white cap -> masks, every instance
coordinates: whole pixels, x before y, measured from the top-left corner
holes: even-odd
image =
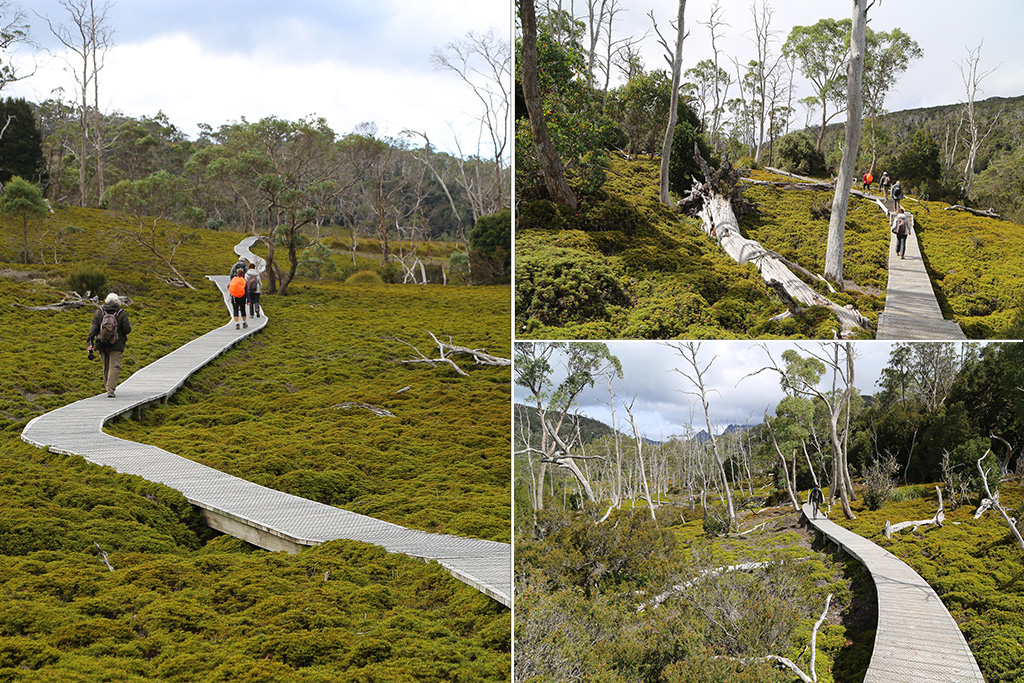
[[[111,292],[106,296],[105,303],[108,304],[119,303],[119,296],[115,293]]]

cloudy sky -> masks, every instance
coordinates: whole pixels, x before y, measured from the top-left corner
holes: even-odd
[[[955,0],[878,0],[869,12],[869,26],[876,31],[889,31],[898,26],[922,47],[923,58],[912,63],[888,97],[885,107],[890,111],[955,103],[964,100],[965,90],[956,63],[966,59],[968,48],[973,49],[983,42],[981,53],[981,71],[999,68],[982,82],[983,97],[1024,95],[1024,51],[1020,47],[1020,30],[1024,23],[1024,4],[1019,0],[976,0],[966,3]],[[678,2],[674,0],[620,0],[626,10],[618,17],[615,32],[621,36],[650,34],[642,44],[646,68],[667,68],[662,49],[655,38],[648,12],[653,11],[663,35],[670,32],[669,24],[677,15]],[[823,18],[850,19],[853,3],[830,0],[767,0],[774,10],[771,28],[779,31],[773,51],[778,54],[792,26],[813,24]],[[743,65],[755,57],[751,0],[722,0],[723,18],[729,26],[722,26],[718,43],[723,54],[736,57]],[[689,36],[684,43],[684,70],[713,55],[708,28],[701,24],[708,21],[713,0],[688,0],[685,21]],[[726,67],[735,78],[735,67],[727,59]],[[798,106],[798,118],[803,122],[803,109]],[[797,98],[811,94],[806,89]],[[736,96],[735,86],[729,96]]]
[[[697,390],[684,376],[673,370],[680,369],[692,376],[692,370],[677,350],[663,343],[648,341],[608,341],[609,350],[623,363],[623,378],[612,383],[616,394],[627,401],[634,400],[633,413],[641,430],[648,438],[659,441],[690,432],[691,418],[694,432],[706,429],[700,400],[687,393]],[[760,423],[766,410],[774,415],[774,407],[783,396],[777,373],[766,371],[754,376],[748,376],[771,363],[761,343],[746,341],[706,341],[701,343],[698,359],[702,368],[712,362],[703,380],[709,395],[711,419],[716,434],[731,424]],[[876,341],[855,342],[855,384],[862,394],[875,394],[878,390],[877,381],[889,358],[891,343]],[[580,399],[580,413],[610,425],[609,394],[607,384],[599,382]],[[772,356],[782,366],[781,353],[787,349],[795,349],[806,357],[810,351],[821,357],[823,350],[819,343],[764,342]],[[521,403],[528,402],[522,387],[515,386],[515,400]],[[616,408],[616,421],[626,420],[625,412],[619,404]],[[823,388],[831,386],[831,374],[827,374],[822,383]],[[620,422],[620,429],[628,430],[628,423]]]
[[[510,7],[508,2],[440,0],[116,0],[109,13],[115,44],[101,73],[101,107],[137,116],[154,115],[161,109],[175,125],[194,138],[198,122],[217,126],[244,118],[252,121],[271,115],[293,120],[312,115],[323,116],[337,133],[347,133],[363,121],[377,122],[381,135],[398,135],[404,128],[426,132],[437,145],[452,151],[457,134],[465,153],[476,153],[480,103],[456,74],[433,69],[431,54],[472,31],[480,35],[492,30],[507,42],[510,34]],[[75,85],[61,47],[35,13],[48,17],[56,24],[68,22],[69,16],[56,0],[13,0],[27,8],[33,38],[53,53],[37,55],[38,71],[32,78],[8,88],[4,93],[37,101],[49,98],[55,88],[64,87],[66,99],[75,99]]]

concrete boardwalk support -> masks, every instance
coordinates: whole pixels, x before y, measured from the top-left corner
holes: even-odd
[[[895,250],[896,236],[891,234],[888,264],[888,280],[884,312],[879,315],[876,338],[880,340],[962,340],[966,338],[960,327],[955,321],[945,320],[938,305],[932,285],[924,265],[915,231],[907,237],[905,258],[901,259]]]
[[[876,586],[878,601],[878,621],[873,651],[863,683],[984,683],[984,679],[961,631],[932,588],[912,568],[878,545],[824,518],[820,510],[817,519],[812,519],[811,506],[804,504],[803,514],[812,526],[859,560],[869,571]]]
[[[135,372],[117,388],[116,398],[108,398],[105,392],[34,418],[22,432],[24,442],[58,453],[83,456],[86,460],[174,488],[200,509],[212,527],[269,550],[294,552],[335,539],[362,541],[417,558],[437,561],[456,578],[511,608],[511,548],[509,544],[418,531],[257,485],[155,447],[115,438],[102,432],[104,423],[120,415],[165,401],[195,372],[236,343],[266,326],[267,317],[249,319],[249,328],[236,330],[233,320]],[[239,255],[254,259],[248,248],[257,240],[252,236],[234,248]],[[219,286],[227,302],[227,276],[207,276]]]

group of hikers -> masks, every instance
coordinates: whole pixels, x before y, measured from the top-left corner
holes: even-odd
[[[261,277],[262,269],[258,269],[256,263],[251,263],[244,258],[240,258],[238,262],[231,268],[228,292],[232,300],[232,312],[236,329],[247,328],[246,308],[248,307],[250,317],[260,318],[260,296],[262,292],[262,284]],[[241,324],[238,323],[241,316]]]
[[[127,336],[132,330],[127,313],[121,306],[121,297],[112,291],[94,315],[86,342],[90,360],[94,358],[94,352],[98,352],[102,361],[104,386],[109,398],[115,398],[119,375],[122,369],[122,362]],[[232,311],[236,329],[247,326],[246,307],[250,317],[261,318],[260,297],[262,290],[261,274],[265,268],[261,259],[256,258],[262,268],[242,258],[231,268],[229,290],[232,301]]]
[[[901,205],[904,195],[900,181],[892,182],[888,172],[884,172],[879,179],[879,187],[883,191],[885,199],[889,199],[890,193],[893,200],[895,216],[891,231],[896,237],[896,252],[901,259],[905,259],[906,241],[911,231],[910,223]],[[870,191],[875,178],[871,172],[867,171],[861,176],[864,191]]]

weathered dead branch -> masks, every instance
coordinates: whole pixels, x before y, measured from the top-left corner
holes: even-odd
[[[360,402],[345,402],[333,405],[332,408],[337,409],[352,409],[357,408],[367,410],[379,416],[386,417],[397,417],[395,414],[383,408],[366,403]]]
[[[108,553],[101,548],[95,541],[94,544],[99,552],[100,558],[107,568],[111,572],[115,571],[108,558]]]
[[[995,510],[1000,513],[1023,552],[1024,550],[1024,540],[1017,526],[1017,520],[1011,518],[1004,508],[999,504],[998,491],[993,495],[990,489],[986,474],[981,465],[982,460],[987,457],[991,450],[987,450],[985,455],[978,459],[976,464],[981,477],[989,505],[987,506]],[[975,516],[975,520],[985,512],[979,505],[979,509]]]
[[[27,306],[20,304],[12,303],[11,306],[20,308],[24,310],[37,311],[57,311],[76,310],[86,307],[102,308],[102,303],[98,296],[93,296],[83,297],[76,292],[66,292],[63,299],[59,302],[51,304],[36,306]],[[131,304],[130,297],[122,296],[120,300],[122,306]]]
[[[1001,219],[1000,215],[994,212],[994,209],[990,208],[984,211],[960,205],[954,205],[942,209],[946,211],[954,210],[967,212],[977,216]]]
[[[935,525],[942,528],[944,519],[944,510],[942,492],[938,485],[936,488],[938,495],[938,509],[936,514],[933,518],[928,520],[908,521],[903,522],[893,525],[887,520],[884,528],[884,532],[887,539],[890,538],[892,533],[896,533],[906,528],[912,528],[916,531],[920,526]]]
[[[415,346],[403,340],[393,337],[393,339],[411,348],[420,357],[407,360],[402,360],[401,363],[406,364],[426,363],[435,368],[438,363],[450,365],[459,375],[467,376],[468,374],[452,360],[453,356],[467,355],[473,358],[474,365],[499,366],[511,366],[511,360],[488,354],[484,349],[473,349],[453,344],[449,338],[448,342],[441,341],[433,333],[426,331],[438,346],[439,358],[430,358],[425,355]]]

